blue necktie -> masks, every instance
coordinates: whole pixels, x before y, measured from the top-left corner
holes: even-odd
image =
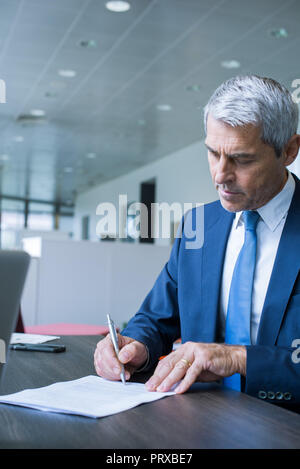
[[[250,329],[253,284],[256,259],[256,243],[257,245],[256,231],[259,215],[256,211],[243,211],[243,217],[245,228],[245,233],[244,242],[236,262],[232,278],[229,296],[225,332],[225,344],[246,345],[251,344]],[[241,390],[240,381],[240,374],[237,373],[227,378],[224,378],[223,383],[225,386],[237,390]]]

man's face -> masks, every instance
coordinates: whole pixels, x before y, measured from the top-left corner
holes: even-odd
[[[277,158],[274,149],[261,141],[259,128],[252,125],[234,128],[227,124],[208,115],[207,124],[207,135],[205,143],[208,149],[208,159],[211,175],[219,194],[221,204],[227,211],[234,212],[256,209],[264,205],[276,195],[283,187],[287,179],[287,175],[283,157]]]

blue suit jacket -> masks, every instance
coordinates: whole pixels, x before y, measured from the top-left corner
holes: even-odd
[[[218,324],[219,296],[225,251],[234,215],[223,208],[218,200],[204,206],[204,242],[202,247],[197,249],[186,249],[186,241],[191,241],[185,237],[183,220],[182,236],[176,239],[169,259],[139,310],[122,333],[146,344],[150,354],[150,367],[154,365],[160,356],[171,352],[173,341],[181,337],[182,341],[213,342],[218,341]],[[243,389],[246,393],[295,410],[300,411],[300,364],[294,361],[296,349],[291,346],[294,339],[300,339],[300,181],[294,176],[296,187],[279,245],[260,321],[256,345],[247,345],[247,371]],[[197,208],[190,212],[188,216],[195,217]]]

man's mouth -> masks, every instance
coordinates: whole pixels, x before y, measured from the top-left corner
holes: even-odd
[[[226,198],[227,197],[233,197],[241,194],[241,192],[236,190],[232,190],[224,189],[219,186],[218,185],[218,190],[221,196]]]

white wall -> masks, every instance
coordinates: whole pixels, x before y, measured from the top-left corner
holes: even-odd
[[[32,259],[25,285],[21,303],[25,326],[54,323],[77,323],[103,325],[107,324],[106,313],[110,313],[118,326],[127,321],[136,313],[145,297],[152,287],[159,273],[169,258],[171,247],[115,242],[98,243],[87,241],[64,241],[42,240],[41,258]]]
[[[196,142],[196,143],[130,173],[107,182],[79,195],[76,201],[74,223],[74,239],[81,239],[81,219],[83,216],[90,215],[90,240],[96,240],[96,225],[100,217],[96,215],[96,208],[99,203],[110,202],[118,207],[119,194],[127,194],[128,202],[139,202],[140,183],[148,180],[154,178],[156,179],[156,203],[166,202],[170,204],[177,201],[181,204],[188,203],[206,203],[217,199],[218,195],[211,181],[207,159],[207,151],[203,142]]]

